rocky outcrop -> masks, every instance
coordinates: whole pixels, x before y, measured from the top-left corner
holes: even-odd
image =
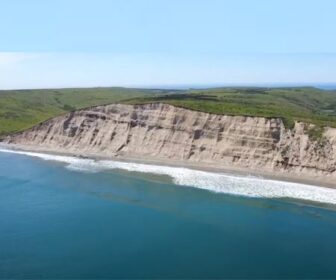
[[[45,150],[61,151],[82,154],[92,154],[104,156],[120,156],[158,159],[169,159],[177,161],[200,163],[206,163],[221,167],[231,166],[282,172],[288,172],[313,176],[317,174],[336,178],[336,129],[326,127],[322,139],[312,140],[307,133],[307,125],[297,122],[294,128],[290,130],[285,128],[281,118],[271,118],[218,115],[188,110],[165,104],[155,103],[142,105],[132,105],[114,104],[76,111],[69,114],[51,119],[21,133],[7,137],[4,142],[39,147]]]

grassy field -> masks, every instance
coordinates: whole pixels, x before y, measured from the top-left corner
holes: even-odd
[[[218,88],[202,90],[191,90],[182,94],[160,95],[162,96],[137,98],[125,101],[132,104],[154,102],[162,102],[189,109],[219,114],[271,117],[279,117],[283,119],[287,127],[292,127],[295,120],[316,124],[321,127],[326,126],[336,127],[336,92],[320,90],[312,87],[304,88]]]
[[[26,90],[4,91],[0,91],[0,135],[2,135],[23,130],[49,118],[74,110],[91,106],[107,104],[137,97],[154,96],[158,94],[168,94],[170,91],[160,90],[130,89],[122,88],[90,88],[88,89],[58,89],[36,90]]]
[[[182,91],[117,88],[64,89],[32,90],[0,91],[0,136],[26,129],[40,122],[52,117],[77,109],[116,102],[132,104],[139,104],[151,102],[162,102],[194,110],[220,114],[255,116],[272,117],[280,117],[284,120],[287,127],[291,127],[295,120],[316,124],[320,127],[327,126],[336,127],[336,92],[330,92],[308,87],[306,88],[219,88],[199,90],[186,90]]]

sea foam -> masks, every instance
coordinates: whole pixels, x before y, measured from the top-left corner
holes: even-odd
[[[183,186],[193,187],[226,194],[262,198],[288,198],[336,205],[336,189],[315,186],[297,183],[287,182],[267,179],[259,177],[235,175],[222,173],[215,173],[189,169],[187,168],[173,167],[135,163],[115,161],[111,160],[101,160],[85,159],[74,157],[22,151],[4,149],[0,149],[0,152],[12,153],[36,157],[46,160],[57,161],[65,163],[67,168],[74,171],[85,172],[97,172],[116,169],[120,169],[134,172],[147,173],[170,176],[175,184]]]

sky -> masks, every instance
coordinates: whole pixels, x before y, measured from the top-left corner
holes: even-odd
[[[0,0],[0,89],[70,87],[102,86],[165,87],[180,85],[214,85],[307,84],[336,83],[336,38],[335,34],[336,22],[336,1],[332,0],[161,0],[28,0]]]

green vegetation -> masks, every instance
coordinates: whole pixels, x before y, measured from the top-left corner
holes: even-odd
[[[81,89],[58,89],[36,90],[22,90],[0,91],[0,135],[3,135],[14,132],[21,131],[52,117],[63,114],[67,112],[82,108],[122,101],[121,100],[138,97],[144,97],[149,95],[154,96],[158,94],[169,94],[169,91],[161,90],[130,89],[122,88],[97,88]]]
[[[316,128],[310,132],[312,138],[319,135],[319,129],[328,126],[336,127],[336,92],[330,92],[313,88],[308,87],[304,88],[221,88],[190,90],[161,90],[114,88],[66,89],[30,90],[0,91],[0,136],[26,129],[44,120],[71,111],[87,107],[118,102],[130,104],[140,104],[152,102],[161,102],[189,109],[219,114],[272,117],[279,117],[283,119],[287,127],[293,126],[295,120],[316,124]]]
[[[330,92],[310,87],[305,88],[220,88],[201,90],[191,90],[182,94],[175,94],[138,98],[126,101],[128,103],[134,104],[152,102],[162,102],[177,106],[195,110],[218,114],[270,117],[281,117],[287,127],[292,127],[295,121],[300,121],[315,124],[320,127],[329,126],[336,127],[336,92]]]
[[[316,141],[321,142],[323,140],[323,136],[324,128],[320,126],[315,126],[311,127],[306,127],[306,131],[310,139]]]

